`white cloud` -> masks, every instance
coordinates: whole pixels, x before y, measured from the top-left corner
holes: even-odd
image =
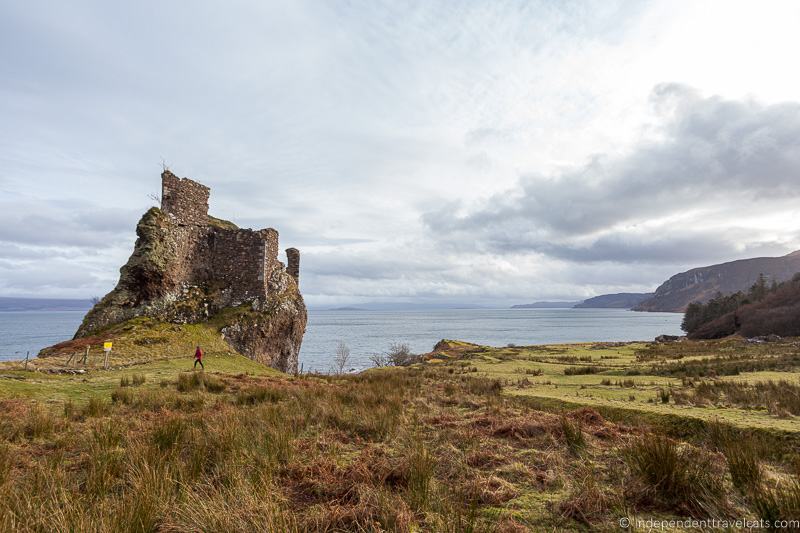
[[[121,5],[89,0],[59,4],[35,1],[0,5],[0,197],[6,270],[0,281],[0,293],[93,294],[109,289],[133,241],[134,222],[156,190],[162,156],[176,172],[211,185],[214,214],[250,225],[277,227],[284,245],[303,249],[304,288],[308,302],[347,302],[349,298],[431,298],[496,301],[520,297],[584,296],[610,289],[649,288],[700,257],[686,253],[641,272],[602,253],[589,241],[555,239],[555,234],[589,226],[631,224],[615,215],[620,205],[603,187],[627,193],[636,186],[667,203],[672,191],[650,191],[638,175],[655,171],[629,155],[674,133],[647,100],[653,87],[666,81],[695,87],[702,103],[712,95],[734,110],[764,108],[800,95],[800,76],[790,63],[800,37],[793,29],[800,7],[794,2],[648,2],[428,2],[402,5],[394,2],[325,3],[298,1],[267,3],[254,1],[173,3],[147,1]],[[661,238],[679,247],[694,234],[746,226],[745,239],[730,238],[704,250],[708,260],[797,244],[791,223],[797,213],[789,203],[770,201],[772,190],[746,187],[737,200],[738,213],[681,200],[688,211],[626,205],[640,229],[605,239],[633,260],[652,262],[668,248],[654,249],[647,236],[668,226],[676,235]],[[547,198],[582,200],[584,215],[557,209],[523,235],[503,215],[529,195],[531,188],[547,190]],[[422,222],[422,214],[438,212],[440,229],[458,215],[491,220],[494,234],[477,231],[478,247],[444,241]],[[578,181],[563,180],[571,168],[585,168],[594,155],[604,171],[628,177],[594,186],[592,195],[573,196]],[[79,282],[62,263],[37,264],[33,272],[22,255],[69,249],[82,274]],[[755,131],[738,147],[743,157],[776,141]],[[778,132],[793,110],[784,116],[761,117]],[[505,248],[489,246],[500,236],[511,244]],[[765,180],[786,173],[773,165]],[[696,228],[700,210],[709,227]],[[719,150],[724,139],[716,138],[708,149]],[[584,276],[590,262],[596,276]],[[630,165],[624,172],[608,163]]]

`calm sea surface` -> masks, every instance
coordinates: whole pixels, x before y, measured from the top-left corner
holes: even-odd
[[[369,366],[369,355],[387,350],[392,342],[406,342],[416,352],[427,352],[442,338],[458,339],[492,346],[599,341],[650,340],[660,334],[681,334],[680,325],[683,315],[676,313],[643,313],[612,309],[506,309],[500,310],[370,311],[309,311],[309,321],[301,352],[300,360],[305,370],[326,371],[330,369],[332,356],[339,341],[344,341],[351,350],[351,367],[358,369]],[[83,311],[63,311],[59,312],[0,312],[0,360],[24,358],[27,351],[33,356],[41,348],[72,337],[83,316]]]

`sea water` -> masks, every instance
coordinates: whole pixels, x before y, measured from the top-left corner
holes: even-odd
[[[329,371],[339,342],[346,343],[352,353],[348,367],[357,370],[370,366],[370,355],[387,351],[392,343],[407,343],[415,353],[428,352],[441,338],[455,339],[493,346],[605,341],[651,340],[659,334],[679,335],[682,315],[677,313],[648,313],[613,309],[449,309],[422,311],[340,311],[310,310],[307,330],[301,350],[300,361],[305,371]],[[78,311],[26,312],[0,312],[0,360],[23,359],[28,351],[33,357],[41,348],[72,338],[85,313]]]

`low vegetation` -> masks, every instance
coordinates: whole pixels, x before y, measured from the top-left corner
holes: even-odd
[[[720,380],[710,381],[704,380],[693,384],[687,391],[675,399],[677,403],[682,403],[694,405],[724,405],[745,409],[762,410],[779,417],[788,417],[794,415],[800,415],[800,384],[783,380],[775,381],[769,380],[752,383]]]
[[[670,511],[698,518],[725,516],[729,504],[726,495],[722,465],[703,449],[678,443],[669,438],[655,434],[648,434],[634,440],[624,451],[625,460],[634,475],[632,484],[626,487],[639,506],[649,507],[665,511]]]
[[[206,372],[191,372],[191,357],[161,359],[74,376],[6,369],[0,379],[0,530],[29,531],[548,531],[617,530],[620,517],[795,519],[800,508],[800,473],[796,398],[800,392],[793,340],[761,344],[729,339],[709,342],[617,343],[491,348],[444,340],[431,355],[414,356],[400,346],[387,366],[362,373],[283,375],[231,354],[209,354]],[[712,373],[713,368],[776,360],[769,370]],[[671,365],[685,365],[681,376]]]

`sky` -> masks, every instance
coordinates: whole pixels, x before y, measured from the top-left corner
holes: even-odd
[[[800,40],[800,3],[793,1],[433,1],[209,1],[139,2],[0,0],[0,296],[92,298],[112,289],[135,241],[135,224],[159,192],[161,166],[211,186],[211,213],[247,228],[276,227],[283,246],[301,249],[301,291],[312,308],[388,301],[446,305],[503,306],[540,300],[579,300],[608,292],[649,292],[673,274],[693,267],[747,257],[784,254],[800,248]]]

